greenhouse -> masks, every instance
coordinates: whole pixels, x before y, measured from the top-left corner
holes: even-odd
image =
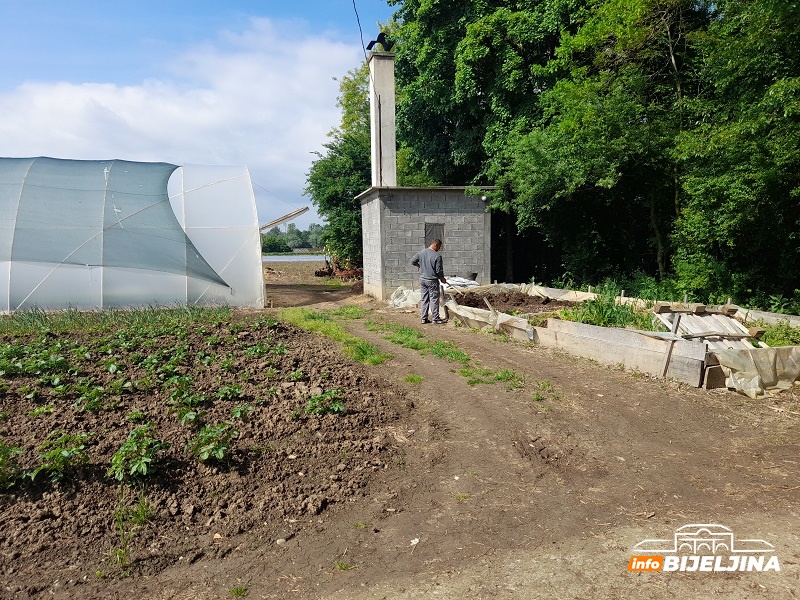
[[[108,160],[68,160],[41,158],[0,158],[0,310],[7,312],[30,309],[96,309],[172,305],[223,304],[232,306],[263,307],[264,289],[258,221],[251,181],[246,167],[217,167]]]

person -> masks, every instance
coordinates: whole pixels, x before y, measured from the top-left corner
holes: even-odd
[[[438,238],[433,240],[429,247],[416,253],[411,261],[411,265],[418,267],[421,293],[420,312],[421,323],[426,324],[431,322],[428,318],[429,308],[434,324],[445,324],[447,319],[441,319],[439,313],[439,305],[440,283],[447,283],[443,270],[443,261],[439,251],[443,242]]]

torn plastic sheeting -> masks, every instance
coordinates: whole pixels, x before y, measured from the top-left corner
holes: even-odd
[[[445,291],[449,291],[454,288],[458,288],[459,290],[468,288],[471,290],[480,286],[477,281],[461,277],[448,277],[447,279],[448,283],[442,285]]]
[[[421,294],[420,290],[413,290],[400,286],[393,292],[388,301],[389,305],[396,308],[404,308],[416,306],[418,305],[421,299]]]
[[[500,312],[463,306],[451,300],[445,304],[449,311],[457,316],[469,326],[480,329],[489,328],[495,332],[499,330],[517,339],[523,340],[532,340],[533,334],[529,322],[525,319]]]
[[[726,385],[752,398],[790,388],[800,380],[800,346],[786,346],[782,347],[732,350],[714,350],[726,376]]]

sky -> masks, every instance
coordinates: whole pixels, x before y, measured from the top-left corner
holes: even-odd
[[[82,159],[113,159],[209,165],[247,165],[253,184],[261,224],[308,205],[311,210],[293,222],[302,229],[321,220],[304,191],[308,169],[340,118],[337,79],[364,62],[364,52],[353,0],[111,0],[0,0],[0,156]],[[365,45],[378,35],[378,22],[388,22],[395,9],[384,0],[355,0]]]

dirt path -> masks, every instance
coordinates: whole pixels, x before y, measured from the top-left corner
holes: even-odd
[[[411,598],[800,598],[800,540],[798,462],[800,410],[795,396],[753,401],[728,392],[710,392],[649,379],[543,349],[526,347],[452,326],[420,326],[414,313],[388,310],[362,297],[350,297],[339,302],[371,309],[370,320],[413,326],[432,338],[451,341],[473,358],[473,365],[495,370],[509,369],[524,379],[524,386],[509,390],[501,383],[471,385],[453,363],[392,344],[362,319],[342,322],[351,331],[395,356],[375,369],[387,384],[402,388],[414,410],[390,433],[405,457],[379,472],[365,497],[315,516],[309,527],[283,543],[242,537],[239,546],[221,561],[204,560],[172,568],[153,579],[109,586],[110,597],[224,598],[235,584],[247,586],[249,598],[325,598],[348,599]],[[781,572],[635,574],[626,571],[633,545],[647,538],[671,538],[676,529],[689,523],[717,523],[730,527],[739,538],[762,538],[774,544]],[[422,383],[406,383],[406,375],[422,376]]]

